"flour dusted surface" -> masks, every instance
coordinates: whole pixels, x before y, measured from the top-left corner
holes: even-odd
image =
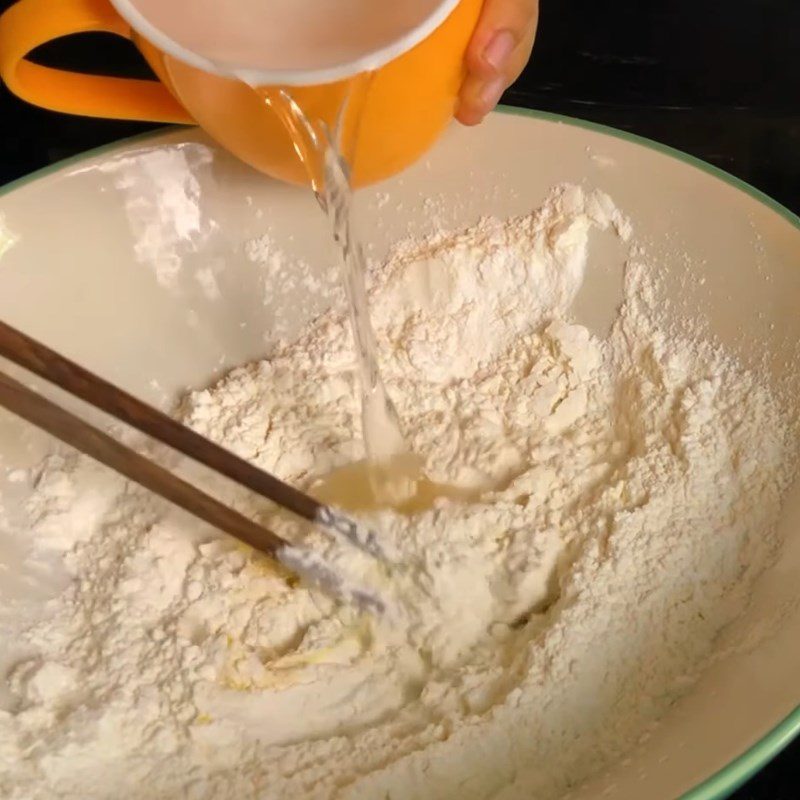
[[[408,569],[391,591],[405,612],[403,620],[372,620],[291,582],[260,558],[74,455],[55,456],[44,466],[28,510],[41,547],[59,551],[75,579],[45,622],[19,633],[34,654],[8,674],[14,705],[0,716],[0,796],[12,798],[543,798],[556,797],[630,748],[690,683],[710,653],[714,635],[743,609],[751,583],[778,545],[773,530],[792,469],[792,430],[769,391],[722,352],[659,325],[648,267],[635,253],[627,266],[624,304],[607,340],[569,321],[569,307],[582,283],[591,228],[612,229],[627,239],[631,228],[606,196],[563,186],[535,214],[510,221],[484,220],[468,231],[405,245],[375,273],[371,300],[388,388],[429,478],[474,489],[480,499],[470,504],[446,503],[408,518],[384,511],[370,518],[391,558]],[[323,475],[362,456],[347,322],[332,312],[265,361],[236,370],[219,385],[189,397],[182,412],[187,423],[290,482],[309,488]],[[313,548],[325,542],[220,485],[214,491]],[[362,563],[354,557],[342,566],[358,572]]]

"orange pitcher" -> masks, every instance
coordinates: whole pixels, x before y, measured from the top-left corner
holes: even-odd
[[[464,74],[464,55],[483,0],[338,0],[334,3],[317,0],[73,0],[20,0],[0,18],[0,76],[15,95],[42,107],[86,116],[200,125],[226,149],[262,172],[292,183],[306,183],[306,175],[283,126],[252,87],[288,87],[307,115],[333,124],[352,77],[373,71],[362,109],[352,167],[355,186],[378,181],[402,170],[429,148],[451,120]],[[26,57],[37,46],[65,35],[95,31],[111,32],[132,40],[159,78],[160,82],[76,74],[37,65]]]

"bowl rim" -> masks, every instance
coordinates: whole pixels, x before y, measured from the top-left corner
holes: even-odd
[[[800,703],[765,734],[727,764],[683,794],[678,800],[724,800],[764,767],[800,735]],[[539,110],[501,105],[496,112],[563,124],[596,132],[642,146],[692,166],[739,190],[776,213],[800,231],[800,217],[766,194],[739,178],[694,156],[672,147],[639,135],[579,118]],[[0,186],[0,199],[12,192],[65,169],[122,148],[144,142],[175,130],[179,126],[166,126],[109,143],[61,160]]]

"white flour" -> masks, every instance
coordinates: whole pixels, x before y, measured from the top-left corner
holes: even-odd
[[[569,322],[568,308],[582,282],[590,227],[611,228],[627,239],[630,227],[605,196],[569,186],[555,191],[538,213],[506,222],[487,220],[462,233],[404,245],[374,276],[371,300],[388,388],[430,478],[481,490],[481,502],[442,505],[408,518],[384,511],[370,518],[386,549],[407,571],[388,592],[405,614],[405,624],[363,618],[316,592],[292,586],[265,561],[75,455],[53,457],[44,467],[29,509],[40,547],[60,550],[75,582],[54,602],[49,620],[16,635],[36,654],[13,668],[8,678],[15,705],[0,715],[0,795],[13,800],[44,798],[492,798],[554,798],[631,747],[689,685],[711,651],[714,635],[743,609],[752,580],[774,554],[780,497],[792,474],[790,426],[766,388],[719,351],[658,326],[647,267],[633,256],[627,268],[624,305],[607,341]],[[218,386],[189,397],[182,413],[191,426],[291,482],[307,487],[330,470],[362,457],[347,320],[331,313],[266,361],[236,370]],[[261,509],[270,524],[323,550],[325,540]],[[356,578],[370,578],[362,557],[332,552]],[[255,507],[220,482],[215,491],[253,514]]]

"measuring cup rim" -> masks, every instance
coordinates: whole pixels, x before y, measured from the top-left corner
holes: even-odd
[[[137,8],[134,0],[109,0],[115,9],[137,33],[161,51],[189,65],[209,73],[240,80],[254,86],[302,86],[331,83],[377,69],[408,51],[431,34],[445,21],[461,0],[441,0],[434,6],[429,15],[414,28],[384,47],[365,53],[354,60],[316,69],[302,70],[293,69],[279,70],[254,69],[245,65],[214,61],[186,48],[154,26]]]

